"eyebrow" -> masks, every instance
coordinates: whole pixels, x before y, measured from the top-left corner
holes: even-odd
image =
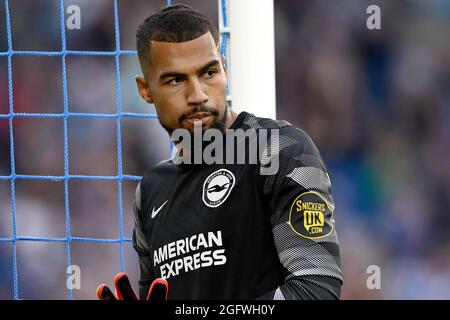
[[[184,78],[188,75],[187,74],[173,71],[169,71],[162,73],[159,78],[159,81],[163,81],[165,79],[171,77],[175,77]],[[216,59],[209,62],[200,68],[197,72],[199,74],[203,73],[213,66],[214,66],[221,63]]]

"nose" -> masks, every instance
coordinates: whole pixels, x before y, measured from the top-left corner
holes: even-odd
[[[208,95],[204,92],[200,83],[198,80],[193,80],[188,87],[188,89],[187,102],[189,106],[193,106],[205,104],[208,100]]]

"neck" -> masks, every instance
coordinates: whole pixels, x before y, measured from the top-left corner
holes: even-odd
[[[230,127],[234,122],[238,116],[238,113],[230,108],[227,108],[227,113],[228,111],[229,115],[225,124],[225,128],[227,129],[231,128]]]

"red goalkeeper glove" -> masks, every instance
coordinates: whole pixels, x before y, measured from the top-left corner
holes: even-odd
[[[97,288],[97,296],[99,300],[139,300],[137,296],[132,288],[128,277],[125,272],[121,272],[115,276],[114,281],[115,291],[115,295],[112,293],[108,286],[102,283]],[[168,288],[168,284],[166,280],[161,278],[158,278],[153,281],[150,287],[146,300],[167,300]]]

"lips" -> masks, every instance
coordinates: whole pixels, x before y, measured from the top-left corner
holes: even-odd
[[[206,126],[213,118],[213,116],[211,113],[207,112],[197,112],[185,118],[185,121],[189,123],[190,123],[191,126],[194,126],[194,123],[198,121],[200,121],[202,125],[202,126]]]
[[[198,112],[186,117],[185,119],[192,120],[200,120],[206,117],[212,116],[211,115],[211,113],[207,112]]]

